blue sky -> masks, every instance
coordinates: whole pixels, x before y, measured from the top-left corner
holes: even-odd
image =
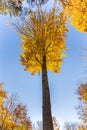
[[[38,120],[41,120],[42,114],[42,97],[41,78],[41,74],[40,76],[37,74],[33,76],[28,72],[23,70],[25,69],[24,68],[19,61],[20,57],[21,50],[20,49],[20,44],[21,42],[14,30],[7,24],[8,18],[9,17],[5,16],[0,15],[0,82],[4,81],[4,87],[9,93],[9,94],[13,93],[17,93],[19,96],[21,101],[26,104],[28,105],[30,119],[34,122]],[[70,30],[67,35],[68,35],[68,40],[66,44],[67,44],[68,50],[65,52],[69,55],[68,56],[64,58],[64,62],[61,69],[61,73],[60,74],[56,74],[49,72],[48,73],[50,87],[51,97],[52,112],[55,116],[59,122],[72,121],[77,122],[78,120],[77,113],[74,107],[78,104],[77,97],[75,93],[78,87],[79,83],[85,79],[87,75],[86,74],[85,70],[86,64],[86,60],[83,55],[84,55],[84,52],[82,48],[87,47],[87,34],[78,32],[75,28],[76,27],[70,27]]]

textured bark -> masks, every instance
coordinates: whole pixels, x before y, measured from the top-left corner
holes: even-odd
[[[46,61],[46,56],[43,56],[43,60],[42,71],[42,92],[43,96],[42,94],[43,100],[43,130],[53,130],[52,116],[51,111],[50,95],[49,87],[47,74]]]

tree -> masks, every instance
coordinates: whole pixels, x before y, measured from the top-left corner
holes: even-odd
[[[19,103],[16,107],[13,112],[14,118],[14,122],[19,125],[20,123],[21,125],[21,130],[23,127],[23,130],[27,130],[31,130],[32,126],[31,128],[31,123],[29,117],[27,117],[27,110],[26,106],[21,103]],[[25,128],[26,129],[24,129],[24,128]]]
[[[81,84],[78,88],[77,92],[78,96],[79,104],[76,108],[78,112],[79,118],[85,123],[87,123],[87,83],[85,83]]]
[[[9,98],[7,92],[3,90],[3,87],[1,87],[2,83],[0,83],[0,130],[32,130],[32,127],[30,119],[27,115],[27,107],[21,103],[18,102],[18,99],[16,95],[13,95],[10,97]]]
[[[63,53],[64,50],[66,50],[66,46],[65,42],[66,40],[65,35],[68,30],[66,27],[66,17],[65,19],[63,12],[59,13],[55,6],[50,12],[47,12],[40,9],[40,8],[34,12],[32,10],[28,17],[28,19],[23,21],[23,19],[21,22],[13,23],[13,27],[14,26],[22,41],[22,43],[21,47],[23,51],[21,55],[21,59],[20,60],[22,64],[23,65],[25,66],[25,70],[27,70],[32,73],[30,74],[40,73],[42,70],[42,86],[43,104],[43,130],[53,130],[53,125],[52,120],[51,109],[50,96],[48,80],[47,74],[47,70],[49,70],[56,73],[59,73],[63,62],[62,56],[63,58],[66,54]]]

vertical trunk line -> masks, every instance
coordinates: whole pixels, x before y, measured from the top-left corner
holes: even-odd
[[[49,86],[47,74],[46,59],[46,55],[43,56],[42,72],[42,90],[43,104],[43,130],[53,130],[53,126],[52,117],[51,110],[50,95]]]

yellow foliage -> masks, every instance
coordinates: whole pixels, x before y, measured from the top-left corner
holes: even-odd
[[[27,113],[25,113],[26,109],[27,108],[23,105],[21,105],[22,109],[21,107],[21,113],[19,113],[19,110],[15,115],[15,109],[17,109],[18,111],[16,104],[15,103],[12,99],[11,97],[8,101],[8,96],[6,91],[3,90],[3,83],[0,83],[0,129],[5,130],[13,130],[11,129],[18,130],[22,130],[23,127],[23,130],[26,130],[29,126],[30,128],[30,130],[32,129],[31,123],[27,117]],[[16,116],[19,114],[20,116],[18,117]],[[26,120],[24,119],[23,118],[24,117],[26,117]],[[23,125],[24,122],[26,125]],[[25,110],[24,112],[23,114],[23,110]],[[7,103],[4,102],[7,101]],[[20,108],[19,109],[20,111]],[[26,115],[23,115],[24,114]],[[19,118],[20,117],[22,118],[20,118]]]
[[[6,6],[6,4],[4,0],[0,0],[0,12],[1,14],[5,14],[9,11],[8,10]]]
[[[49,12],[43,11],[39,9],[35,12],[32,11],[29,15],[27,20],[18,25],[18,22],[17,25],[17,30],[20,37],[22,41],[22,43],[21,47],[23,51],[21,55],[21,59],[22,65],[24,65],[26,70],[30,71],[32,74],[39,73],[41,72],[42,68],[43,60],[43,56],[46,55],[46,57],[47,69],[53,72],[59,73],[63,60],[62,58],[67,55],[62,52],[65,50],[66,50],[66,45],[65,40],[66,42],[65,35],[68,30],[66,27],[66,19],[63,13],[58,14],[57,10],[55,7]]]
[[[4,101],[5,98],[7,98],[7,92],[3,90],[3,83],[0,83],[0,105],[2,105]]]
[[[79,125],[77,129],[80,130],[86,130],[87,128],[87,126],[85,125]]]
[[[63,4],[63,7],[65,15],[67,15],[69,19],[70,16],[71,21],[71,25],[73,25],[77,28],[76,29],[82,32],[87,32],[87,0],[61,0]]]

